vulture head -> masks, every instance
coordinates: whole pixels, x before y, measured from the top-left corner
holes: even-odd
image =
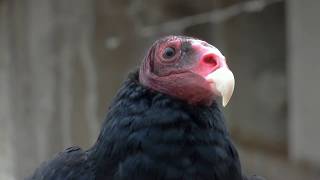
[[[218,97],[222,97],[222,102],[223,106],[226,106],[232,95],[235,83],[233,74],[228,67],[225,57],[222,54],[217,48],[204,41],[190,37],[178,36],[168,36],[156,41],[150,48],[141,65],[139,73],[139,80],[142,85],[154,90],[185,101],[191,104],[202,104],[209,105]]]

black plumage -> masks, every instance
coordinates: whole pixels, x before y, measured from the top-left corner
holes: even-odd
[[[34,180],[54,180],[58,179],[67,180],[159,180],[248,180],[261,179],[255,176],[248,178],[242,175],[238,154],[231,141],[224,122],[223,114],[215,100],[215,97],[221,95],[227,102],[232,94],[234,82],[223,55],[215,48],[203,41],[188,37],[176,36],[169,36],[158,41],[151,47],[139,70],[131,74],[121,87],[109,108],[107,116],[103,124],[98,140],[89,150],[83,150],[78,147],[71,147],[58,154],[52,159],[42,164],[29,179]],[[219,88],[222,83],[227,88]]]
[[[106,179],[110,180],[117,179],[146,180],[144,179],[167,180],[181,179],[188,180],[241,180],[242,176],[238,154],[230,139],[224,123],[224,119],[221,111],[215,102],[210,106],[196,106],[188,104],[182,101],[141,86],[138,81],[138,73],[133,73],[122,86],[110,107],[99,137],[95,145],[91,149],[84,151],[77,147],[71,147],[58,154],[51,160],[41,165],[30,179],[36,180],[41,179],[51,180],[56,179],[91,179],[99,180]]]

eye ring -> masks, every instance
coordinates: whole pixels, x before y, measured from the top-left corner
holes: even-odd
[[[176,54],[176,49],[173,47],[166,47],[163,52],[163,53],[162,57],[167,60],[169,60],[175,56]]]

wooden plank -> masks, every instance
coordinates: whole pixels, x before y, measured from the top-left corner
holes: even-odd
[[[3,105],[10,108],[9,115],[13,118],[10,122],[10,141],[13,147],[13,165],[16,178],[21,179],[29,174],[42,162],[64,148],[76,144],[87,147],[94,141],[98,132],[98,122],[96,118],[96,84],[95,63],[92,57],[92,51],[94,23],[94,1],[84,0],[70,2],[61,0],[33,0],[27,1],[7,0],[8,7],[7,16],[8,28],[6,32],[8,40],[5,45],[9,53],[8,67],[3,71],[9,78],[5,85],[10,91],[9,102]]]
[[[289,145],[290,155],[293,160],[311,162],[320,165],[320,147],[319,134],[320,121],[319,114],[320,100],[319,91],[320,93],[319,72],[320,63],[319,58],[320,35],[319,37],[320,28],[319,13],[320,1],[309,1],[289,0],[287,4],[288,30],[288,49],[289,53],[288,60],[289,79],[290,85],[289,89],[290,111],[290,131],[289,133],[290,141]]]
[[[12,180],[13,178],[12,145],[9,134],[11,127],[10,127],[12,119],[10,107],[11,93],[10,89],[8,85],[10,80],[9,74],[10,56],[8,44],[8,9],[8,2],[0,2],[0,62],[0,125],[1,123],[0,130],[0,173],[0,179],[5,179]]]

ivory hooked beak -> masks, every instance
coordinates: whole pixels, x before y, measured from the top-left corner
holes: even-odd
[[[209,82],[213,92],[218,95],[222,97],[222,105],[225,107],[228,103],[233,93],[235,82],[234,76],[230,69],[226,67],[222,67],[218,69],[206,76],[206,80]]]

